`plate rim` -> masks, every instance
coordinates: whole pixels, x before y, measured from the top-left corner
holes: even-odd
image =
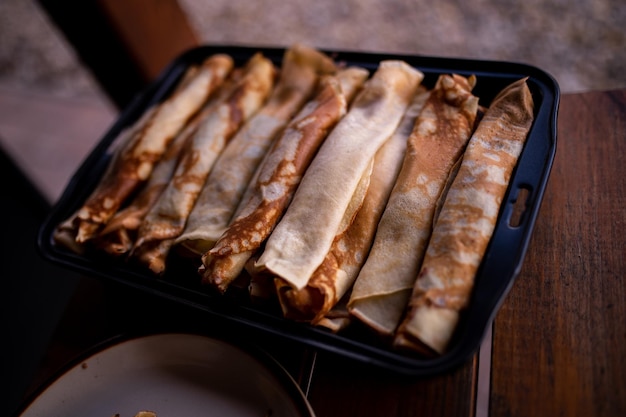
[[[209,340],[229,347],[241,354],[245,355],[274,377],[282,390],[292,401],[294,406],[302,417],[315,417],[315,413],[306,395],[294,377],[268,352],[259,346],[243,342],[237,339],[230,339],[223,336],[216,336],[205,332],[189,330],[180,331],[174,330],[164,330],[160,331],[140,331],[118,334],[105,339],[84,350],[67,361],[49,376],[30,393],[26,396],[13,416],[20,417],[51,387],[69,373],[83,364],[110,349],[131,343],[139,342],[149,338],[158,337],[196,337]]]

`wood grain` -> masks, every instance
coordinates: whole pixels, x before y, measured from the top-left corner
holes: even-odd
[[[596,92],[563,96],[559,116],[557,154],[548,186],[523,269],[495,320],[493,348],[490,416],[626,416],[626,263],[625,259],[626,237],[624,230],[626,223],[626,168],[624,156],[626,141],[626,90],[604,93]]]
[[[476,358],[448,374],[427,378],[403,377],[385,371],[381,371],[370,365],[365,365],[334,355],[321,352],[318,356],[315,366],[308,397],[318,417],[350,416],[371,417],[416,416],[474,416],[477,363]]]

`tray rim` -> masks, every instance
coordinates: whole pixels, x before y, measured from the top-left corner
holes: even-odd
[[[400,374],[415,376],[425,376],[449,371],[467,361],[477,351],[486,332],[520,272],[547,184],[556,151],[556,128],[560,91],[556,80],[548,73],[534,66],[514,62],[365,52],[321,50],[339,60],[368,63],[373,68],[383,59],[401,59],[423,71],[427,75],[443,73],[475,74],[479,79],[486,77],[507,79],[527,76],[541,94],[541,100],[530,135],[536,135],[534,126],[540,126],[548,149],[540,151],[542,170],[531,180],[517,178],[519,163],[514,172],[503,203],[503,208],[514,201],[512,190],[531,181],[532,193],[522,226],[513,230],[504,230],[500,216],[494,235],[501,233],[514,236],[518,243],[508,265],[505,281],[492,295],[489,308],[477,319],[482,323],[480,331],[469,331],[465,325],[461,340],[443,355],[433,359],[408,357],[396,351],[386,350],[352,341],[310,326],[281,319],[279,325],[255,322],[243,306],[231,306],[217,301],[218,306],[207,306],[203,297],[197,293],[191,300],[189,290],[151,279],[153,285],[145,285],[145,274],[129,271],[129,275],[122,277],[107,269],[103,270],[97,259],[88,259],[55,246],[52,242],[53,229],[71,213],[72,199],[80,186],[85,186],[85,175],[94,170],[102,170],[107,161],[103,156],[123,127],[139,116],[156,97],[164,95],[171,86],[173,74],[181,75],[183,66],[208,54],[225,53],[236,56],[250,56],[256,52],[262,52],[271,59],[280,60],[286,48],[224,45],[203,45],[184,52],[169,64],[157,79],[135,97],[84,160],[69,181],[62,194],[41,226],[37,240],[37,248],[45,259],[82,273],[118,282],[154,295],[164,297],[209,312],[219,319],[233,321],[246,326],[338,354]],[[485,256],[489,256],[494,245],[493,238]],[[482,264],[476,279],[483,277]],[[524,159],[526,146],[519,161]],[[129,280],[130,274],[137,279]]]

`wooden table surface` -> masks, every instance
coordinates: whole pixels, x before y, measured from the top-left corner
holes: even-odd
[[[496,318],[493,334],[492,378],[490,400],[491,415],[558,416],[626,416],[626,229],[626,90],[607,92],[566,95],[562,97],[558,121],[558,142],[556,158],[549,183],[522,272]]]
[[[626,286],[625,282],[626,214],[626,90],[562,95],[558,121],[558,148],[548,186],[522,270],[495,319],[491,343],[485,342],[482,353],[451,373],[429,378],[402,378],[323,352],[319,352],[267,336],[257,341],[280,361],[301,385],[318,417],[351,416],[626,416]],[[157,300],[86,277],[79,281],[31,386],[31,392],[67,361],[87,348],[113,335],[159,324],[173,326],[180,320],[197,320],[197,313],[163,300]],[[148,303],[152,309],[137,309],[142,302]]]

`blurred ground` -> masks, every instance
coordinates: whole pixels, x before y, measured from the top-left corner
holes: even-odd
[[[388,52],[515,61],[535,65],[553,74],[564,92],[571,92],[626,87],[626,3],[622,0],[527,0],[523,2],[508,0],[450,0],[435,2],[420,0],[337,0],[295,1],[268,0],[261,2],[251,2],[247,0],[179,0],[187,14],[204,43],[239,44],[266,46],[286,46],[298,41],[321,48]],[[0,86],[42,90],[56,95],[76,97],[102,97],[101,93],[90,75],[77,60],[75,55],[34,0],[0,0]]]

